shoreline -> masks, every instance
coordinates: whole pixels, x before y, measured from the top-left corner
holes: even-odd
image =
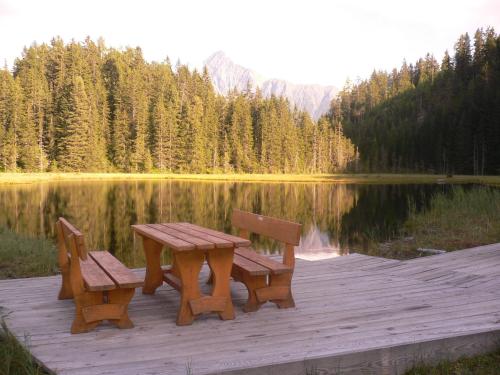
[[[449,177],[442,175],[418,174],[392,174],[388,173],[378,174],[370,174],[366,173],[358,174],[185,174],[163,173],[80,173],[76,172],[60,173],[13,173],[0,173],[0,185],[27,184],[45,182],[84,181],[127,181],[150,180],[195,181],[215,181],[269,183],[283,183],[287,182],[296,183],[315,183],[326,182],[342,184],[356,183],[361,184],[410,184],[414,183],[427,184],[442,184],[449,183],[453,184],[468,183],[473,183],[495,185],[500,185],[500,176],[482,176],[460,175]]]

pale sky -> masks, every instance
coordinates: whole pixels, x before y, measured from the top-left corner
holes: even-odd
[[[57,34],[67,41],[73,38],[80,41],[88,35],[94,39],[103,36],[108,47],[140,46],[147,60],[163,61],[168,55],[174,64],[178,59],[192,67],[201,68],[206,57],[221,49],[238,64],[251,68],[267,78],[281,78],[297,83],[333,84],[341,88],[348,77],[352,80],[368,77],[374,68],[389,70],[400,65],[404,57],[410,63],[430,52],[440,61],[445,49],[451,50],[460,33],[472,33],[479,27],[494,26],[496,31],[500,32],[500,0],[422,0],[418,1],[392,0],[355,0],[351,1],[317,0],[288,1],[258,0],[178,0],[172,1],[134,0],[0,0],[0,63],[6,61],[10,67],[14,59],[20,56],[23,47],[34,42],[48,42]]]

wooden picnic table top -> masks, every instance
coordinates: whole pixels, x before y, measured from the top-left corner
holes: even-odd
[[[251,242],[249,240],[211,229],[206,228],[190,223],[182,222],[180,223],[142,224],[132,225],[133,230],[142,236],[147,237],[176,251],[199,250],[207,250],[219,248],[244,247],[250,246]]]

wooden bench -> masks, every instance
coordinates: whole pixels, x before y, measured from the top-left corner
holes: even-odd
[[[76,315],[71,327],[71,333],[80,333],[92,330],[103,320],[107,320],[121,328],[132,328],[133,324],[128,315],[128,305],[134,294],[135,288],[143,286],[143,281],[107,251],[97,251],[87,252],[82,233],[62,217],[56,223],[58,243],[58,259],[62,275],[62,284],[58,299],[74,299],[76,307]]]
[[[287,308],[295,306],[292,294],[291,285],[295,262],[294,246],[298,245],[300,240],[301,225],[299,224],[234,209],[232,216],[232,225],[239,229],[238,236],[249,239],[251,233],[256,233],[281,242],[285,245],[282,263],[263,255],[257,253],[251,248],[236,248],[231,275],[235,281],[243,282],[248,290],[248,300],[243,308],[245,312],[257,311],[263,303],[269,301],[274,303],[280,308]]]

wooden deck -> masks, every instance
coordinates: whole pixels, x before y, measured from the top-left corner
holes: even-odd
[[[69,333],[74,311],[72,300],[58,301],[56,297],[60,283],[60,277],[51,277],[0,281],[0,304],[9,329],[20,337],[27,337],[27,344],[37,359],[58,374],[241,374],[309,374],[365,373],[401,374],[404,370],[421,361],[429,363],[446,358],[452,359],[465,354],[470,355],[496,349],[500,344],[500,244],[496,244],[407,261],[398,261],[353,254],[348,256],[313,262],[298,260],[294,280],[295,309],[281,310],[269,303],[256,313],[245,314],[240,310],[247,294],[240,283],[232,285],[237,317],[231,321],[221,321],[212,315],[197,319],[192,326],[180,327],[174,325],[179,295],[165,284],[155,295],[142,295],[139,290],[130,306],[130,315],[136,326],[130,330],[121,330],[105,325],[90,333],[75,335]]]

